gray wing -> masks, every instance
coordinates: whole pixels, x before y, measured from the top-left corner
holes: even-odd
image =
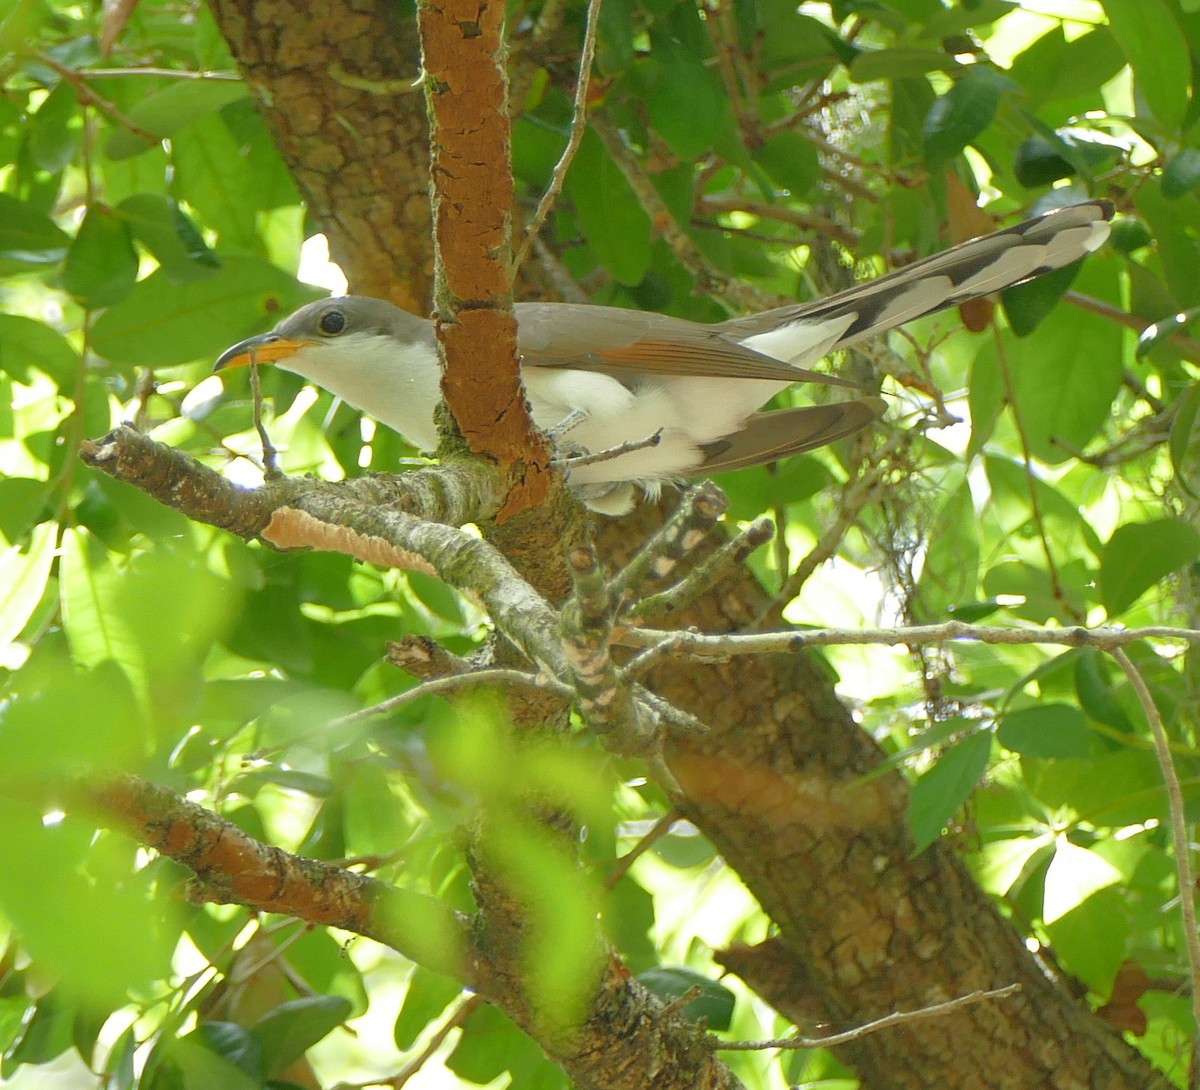
[[[798,322],[800,326],[853,318],[829,351],[845,347],[919,317],[981,297],[1078,261],[1100,247],[1108,236],[1108,223],[1114,212],[1111,202],[1098,200],[1051,211],[1010,228],[970,240],[908,266],[825,299],[785,307],[720,323],[717,328],[739,340]]]
[[[514,308],[518,324],[519,349],[526,366],[605,372],[620,380],[631,376],[656,374],[757,379],[788,383],[803,381],[858,388],[844,379],[801,369],[740,344],[720,325],[707,325],[665,315],[590,304],[518,303]]]
[[[750,417],[743,429],[733,435],[702,447],[706,459],[688,475],[697,476],[729,471],[774,461],[831,443],[857,431],[879,418],[887,406],[881,398],[863,398],[858,400],[825,405],[800,407],[757,413]]]

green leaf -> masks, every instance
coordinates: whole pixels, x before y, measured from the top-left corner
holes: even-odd
[[[1099,583],[1102,601],[1109,616],[1115,617],[1133,605],[1142,594],[1168,575],[1195,561],[1200,555],[1200,534],[1188,523],[1176,518],[1166,518],[1143,523],[1127,523],[1117,528],[1102,551]]]
[[[1181,127],[1188,107],[1192,71],[1187,39],[1166,0],[1101,0],[1116,39],[1133,70],[1137,89],[1159,122],[1168,130],[1175,131]]]
[[[56,174],[64,170],[78,151],[82,133],[76,92],[65,78],[51,92],[42,103],[32,120],[29,135],[29,150],[36,165],[49,173]]]
[[[1169,160],[1163,170],[1161,185],[1163,196],[1172,200],[1180,198],[1192,190],[1200,180],[1200,149],[1188,147],[1183,149]]]
[[[8,194],[0,192],[0,257],[32,265],[55,264],[66,255],[71,239],[50,218],[31,205]]]
[[[65,337],[44,323],[21,315],[0,314],[0,369],[27,386],[34,381],[31,370],[37,370],[50,377],[62,391],[73,387],[81,361],[79,355]]]
[[[581,228],[595,256],[621,284],[635,285],[641,281],[649,267],[651,256],[651,224],[649,218],[618,167],[594,133],[587,130],[567,177],[566,188],[574,204]]]
[[[142,132],[136,132],[127,128],[118,129],[110,138],[105,148],[106,154],[113,159],[122,159],[137,155],[156,146],[161,139],[179,132],[200,119],[247,95],[246,85],[240,81],[217,79],[175,80],[164,89],[138,102],[128,111],[127,116]]]
[[[1109,667],[1112,661],[1107,655],[1093,649],[1082,649],[1076,661],[1075,672],[1075,689],[1081,706],[1091,719],[1126,733],[1133,731],[1133,725],[1125,711],[1114,695],[1121,685],[1111,680]]]
[[[883,49],[865,50],[858,55],[850,67],[851,78],[859,84],[881,79],[889,80],[924,76],[929,71],[955,71],[962,66],[944,51],[917,46],[902,45]]]
[[[143,193],[133,195],[122,201],[115,211],[128,225],[134,236],[150,251],[168,277],[177,282],[212,278],[221,267],[221,261],[205,242],[197,227],[176,202],[163,194]]]
[[[941,39],[951,38],[975,27],[995,22],[1021,5],[1010,0],[975,0],[975,2],[967,3],[940,11],[923,24],[921,31],[921,37]]]
[[[1172,337],[1187,333],[1189,327],[1200,315],[1200,308],[1192,307],[1186,310],[1174,313],[1145,327],[1139,335],[1135,349],[1135,358],[1142,359],[1148,356],[1158,348],[1168,343]]]
[[[164,1062],[177,1074],[177,1078],[163,1085],[172,1089],[191,1090],[263,1090],[261,1076],[249,1074],[236,1060],[237,1054],[227,1058],[218,1050],[222,1046],[233,1048],[233,1042],[218,1038],[219,1032],[211,1028],[216,1023],[207,1023],[187,1036],[171,1042],[168,1047],[169,1058]],[[235,1026],[247,1039],[252,1041],[247,1031]],[[204,1038],[209,1036],[218,1037],[215,1045]],[[246,1059],[244,1054],[237,1058]]]
[[[820,162],[815,146],[800,131],[788,130],[771,135],[753,154],[753,158],[770,176],[773,181],[793,197],[800,197],[810,191],[820,178]]]
[[[1093,733],[1084,714],[1077,707],[1065,704],[1048,703],[1019,709],[1006,713],[1000,723],[996,738],[1005,748],[1029,757],[1050,758],[1081,758],[1089,755],[1093,738]]]
[[[170,972],[170,954],[180,931],[173,911],[145,868],[138,870],[132,851],[100,860],[107,842],[87,822],[70,818],[44,825],[40,809],[0,801],[0,823],[6,834],[0,838],[0,909],[20,934],[22,948],[46,971],[60,977],[70,990],[97,1002],[123,1003],[131,989],[147,988]],[[44,734],[53,720],[43,720]]]
[[[261,1047],[263,1070],[268,1077],[277,1075],[350,1017],[352,1009],[350,1002],[339,996],[311,996],[283,1003],[271,1010],[256,1023],[251,1032]]]
[[[69,250],[63,272],[63,286],[84,309],[98,309],[118,302],[128,296],[136,281],[138,272],[138,259],[127,225],[104,205],[96,203],[89,206]]]
[[[1069,449],[1082,450],[1108,420],[1122,381],[1122,332],[1112,324],[1092,319],[1070,307],[1058,306],[1040,322],[1034,334],[1007,345],[1006,354],[1013,369],[1016,389],[1016,407],[1034,456],[1055,465],[1067,459]],[[1088,294],[1106,300],[1115,293],[1114,269],[1097,260],[1086,262],[1078,277]]]
[[[924,129],[924,161],[931,171],[939,169],[956,156],[991,124],[998,108],[1002,92],[1011,88],[1011,83],[991,70],[984,68],[971,68],[943,95],[935,101],[926,118]]]
[[[941,616],[951,603],[974,594],[977,587],[979,554],[978,521],[969,484],[964,481],[947,494],[931,521],[926,558],[920,575],[915,602],[921,617]]]
[[[1076,908],[1096,892],[1121,881],[1121,874],[1115,867],[1095,853],[1072,843],[1063,835],[1056,842],[1055,853],[1046,872],[1043,912],[1044,923],[1051,924]]]
[[[1124,145],[1102,134],[1079,128],[1068,128],[1055,131],[1044,129],[1029,137],[1017,148],[1013,168],[1017,180],[1026,188],[1041,188],[1059,180],[1079,175],[1086,178],[1112,165],[1127,152]]]
[[[718,74],[704,63],[703,59],[662,35],[653,37],[652,62],[658,70],[648,104],[650,123],[680,159],[693,160],[708,150],[731,120],[729,101]]]
[[[110,562],[103,545],[87,530],[70,527],[64,530],[60,575],[64,627],[75,661],[85,666],[94,666],[107,661],[117,663],[132,680],[141,680],[145,673],[138,640],[119,619],[123,601],[123,579]]]
[[[264,181],[220,114],[214,114],[199,121],[177,136],[172,142],[175,173],[172,194],[198,211],[204,222],[218,232],[223,249],[235,248],[252,252],[258,249],[258,211],[262,204],[257,198]]]
[[[693,1021],[704,1018],[712,1030],[727,1030],[731,1024],[735,1003],[734,993],[718,982],[684,966],[660,966],[639,974],[637,978],[648,990],[660,998],[669,1001],[677,999],[693,988],[698,989],[699,995],[682,1008],[683,1016]]]
[[[7,645],[18,637],[40,602],[48,582],[55,551],[57,523],[45,522],[35,528],[27,550],[15,545],[0,557],[0,647]]]
[[[912,787],[908,810],[908,822],[914,842],[914,854],[919,853],[936,840],[947,823],[967,800],[986,769],[991,749],[991,733],[980,725],[978,729],[953,745],[942,754],[935,765],[921,776]]]
[[[0,540],[15,544],[32,529],[42,513],[53,493],[53,486],[47,482],[27,477],[0,477]]]
[[[1110,995],[1115,976],[1127,955],[1127,944],[1130,936],[1129,905],[1124,891],[1118,888],[1104,887],[1093,893],[1074,908],[1045,923],[1057,962],[1071,975],[1083,981],[1093,993]]]
[[[1001,298],[1005,313],[1014,332],[1019,336],[1028,336],[1054,310],[1078,273],[1081,263],[1076,262],[1031,280],[1004,289]]]
[[[228,258],[218,277],[178,285],[161,269],[137,284],[127,299],[107,310],[94,324],[92,346],[98,354],[120,365],[165,366],[217,355],[227,345],[266,328],[298,306],[323,296],[323,291],[305,285],[261,259],[249,257]]]

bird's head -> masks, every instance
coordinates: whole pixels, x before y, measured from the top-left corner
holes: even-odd
[[[415,316],[383,300],[353,295],[310,303],[282,320],[270,332],[245,339],[222,353],[214,367],[215,372],[252,363],[272,363],[303,377],[406,436],[421,449],[432,449],[438,441],[432,415],[440,397],[440,371],[432,322]]]
[[[328,368],[352,356],[369,358],[383,351],[394,352],[400,344],[418,342],[429,323],[379,299],[349,295],[308,304],[282,320],[271,331],[245,339],[223,352],[214,365],[214,372],[249,364],[273,363],[319,382],[326,376]]]

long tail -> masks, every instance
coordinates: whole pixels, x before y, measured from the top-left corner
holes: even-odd
[[[787,333],[794,327],[798,352],[791,358],[801,366],[808,358],[815,325],[823,327],[819,354],[846,347],[914,319],[989,294],[1075,262],[1098,249],[1107,238],[1114,206],[1108,201],[1096,200],[1045,213],[1016,226],[968,241],[886,275],[827,298],[726,321],[718,328],[741,341],[764,334],[772,335],[769,354],[788,359]]]

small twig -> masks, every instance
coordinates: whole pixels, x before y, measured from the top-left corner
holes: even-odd
[[[1063,294],[1063,300],[1141,334],[1153,322],[1102,301],[1078,292],[1070,291]],[[1166,340],[1192,363],[1200,363],[1200,342],[1183,334],[1178,333],[1170,335]]]
[[[659,818],[631,849],[617,860],[606,876],[604,883],[606,889],[611,890],[625,877],[634,862],[659,840],[668,833],[683,816],[679,810],[673,808]]]
[[[1200,935],[1197,931],[1195,872],[1192,864],[1183,790],[1171,756],[1170,746],[1160,714],[1142,674],[1122,648],[1116,647],[1109,652],[1124,672],[1138,698],[1151,730],[1158,761],[1166,789],[1179,891],[1183,929],[1189,964],[1193,1018],[1200,1027]],[[1193,1056],[1200,1052],[1200,1039],[1193,1041]]]
[[[532,239],[532,245],[540,263],[548,278],[551,285],[566,302],[585,303],[590,301],[588,296],[573,277],[560,258],[544,241],[539,234]]]
[[[554,169],[550,183],[542,197],[527,228],[521,246],[512,263],[514,274],[526,259],[533,241],[537,237],[562,189],[568,169],[578,150],[587,126],[588,93],[594,56],[599,16],[602,0],[589,0],[584,37],[581,49],[579,72],[576,83],[571,130],[567,144]]]
[[[755,629],[774,613],[779,603],[791,601],[798,595],[802,587],[818,568],[835,554],[849,528],[853,525],[864,508],[872,505],[887,493],[887,482],[884,472],[877,466],[872,472],[859,478],[841,493],[836,517],[825,529],[813,548],[803,557],[784,582],[779,591],[754,622]]]
[[[816,1038],[794,1036],[760,1041],[723,1042],[710,1038],[709,1045],[715,1051],[755,1051],[773,1049],[810,1049],[834,1047],[849,1043],[885,1029],[915,1021],[944,1016],[959,1009],[985,1001],[1009,997],[1022,989],[1018,982],[1001,988],[977,991],[960,997],[907,1012],[895,1012],[844,1032]]]
[[[562,615],[560,628],[565,656],[573,679],[580,711],[606,747],[618,752],[651,755],[657,750],[656,724],[634,698],[611,658],[613,599],[593,548],[581,545],[568,551],[567,560],[573,583],[573,594]]]
[[[330,720],[329,729],[336,729],[373,717],[389,713],[428,695],[439,694],[459,689],[483,685],[521,686],[555,694],[567,700],[574,700],[575,694],[569,687],[544,675],[506,668],[486,668],[465,673],[436,678],[424,682],[400,694],[364,709]]]
[[[145,67],[115,68],[79,68],[76,74],[83,79],[109,79],[135,76],[185,80],[194,80],[224,82],[239,82],[242,78],[238,73],[225,71],[195,71],[170,69],[149,66]]]
[[[643,620],[659,617],[687,606],[719,581],[726,571],[744,562],[751,554],[774,536],[774,523],[763,517],[724,544],[680,581],[666,590],[646,597],[633,604],[631,611],[632,615]]]
[[[702,735],[710,732],[709,726],[696,716],[679,708],[668,701],[640,685],[634,685],[631,690],[640,702],[661,720],[672,723],[686,733]]]
[[[64,65],[49,55],[35,50],[32,54],[38,62],[53,70],[72,87],[81,103],[93,105],[117,125],[127,129],[153,146],[159,144],[161,137],[140,126],[121,112],[119,108],[92,89],[80,73]]]
[[[732,655],[788,653],[818,646],[851,645],[915,646],[960,641],[973,641],[991,645],[1022,645],[1043,644],[1093,648],[1112,651],[1144,639],[1159,639],[1190,643],[1200,642],[1200,630],[1157,626],[1126,629],[1111,627],[1088,628],[1082,627],[1011,628],[975,625],[952,621],[944,624],[870,629],[814,629],[742,634],[711,635],[688,631],[665,632],[655,629],[629,627],[622,631],[620,641],[624,646],[655,647],[666,644],[676,651],[697,658],[724,658]]]
[[[777,205],[736,195],[726,196],[709,195],[700,199],[697,209],[698,214],[722,214],[734,212],[742,212],[799,227],[810,235],[834,240],[856,252],[861,240],[857,234],[832,220],[812,213],[801,213],[785,205]]]
[[[262,445],[264,474],[267,480],[279,479],[284,475],[278,465],[277,457],[278,453],[270,438],[263,421],[263,401],[261,389],[259,369],[252,350],[249,367],[251,388],[253,399],[253,421]]]
[[[571,454],[563,454],[552,459],[552,464],[559,466],[568,471],[572,469],[611,460],[629,453],[658,446],[662,440],[663,428],[643,439],[630,440],[598,452],[575,455]]]
[[[619,602],[623,596],[634,593],[644,582],[667,579],[681,559],[705,540],[728,505],[728,500],[718,487],[710,481],[705,481],[684,493],[676,510],[624,567],[611,580],[614,598]]]
[[[367,1090],[372,1087],[385,1087],[391,1090],[400,1090],[415,1076],[443,1045],[449,1034],[464,1024],[467,1019],[484,1001],[480,995],[473,994],[460,999],[457,1006],[433,1034],[423,1048],[393,1076],[385,1079],[373,1079],[365,1082],[349,1084],[339,1083],[340,1090]]]

